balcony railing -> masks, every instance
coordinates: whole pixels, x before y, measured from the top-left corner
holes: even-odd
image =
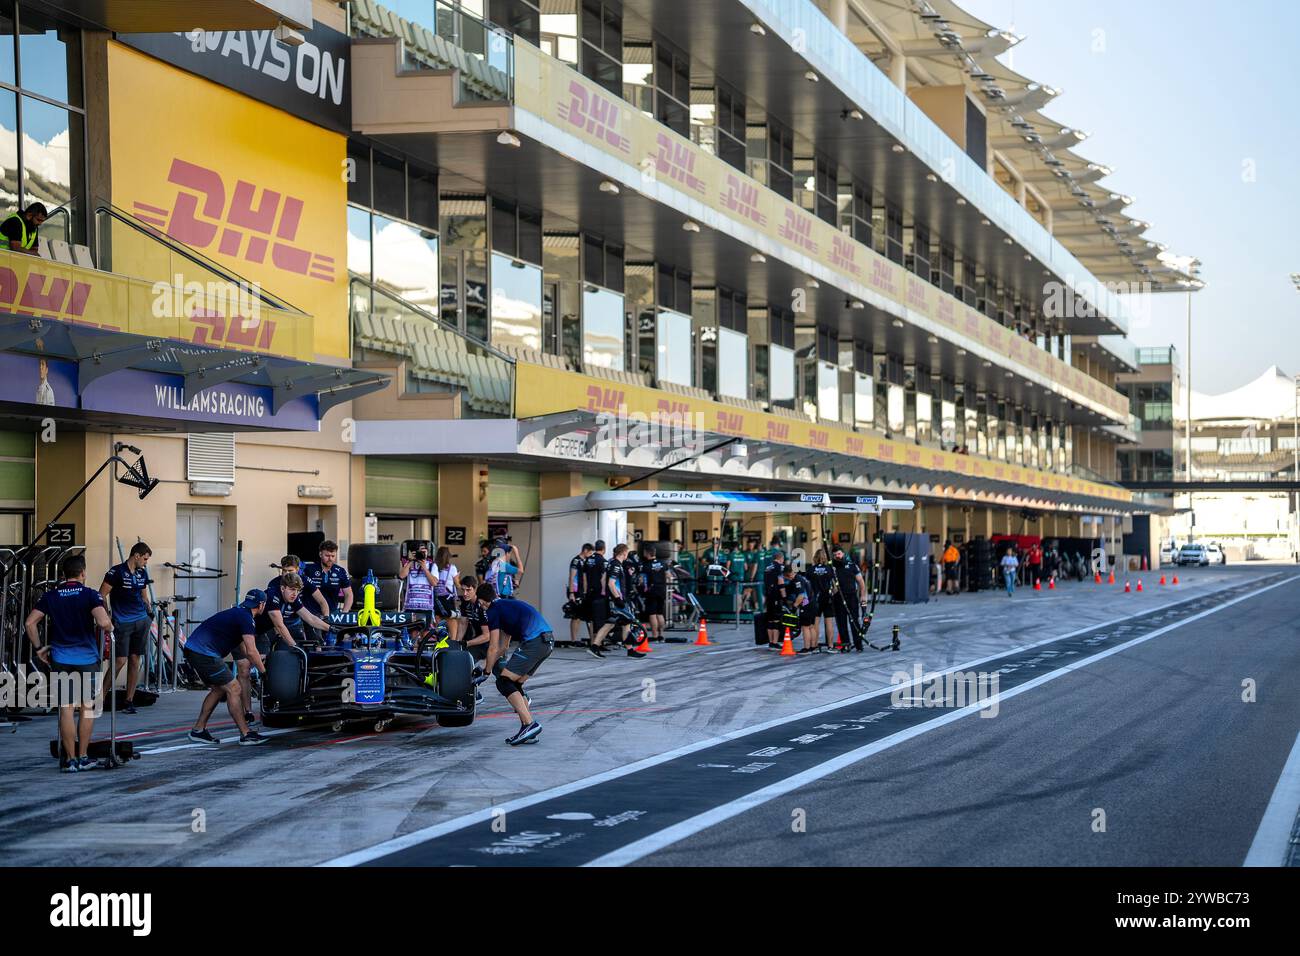
[[[357,276],[352,276],[349,287],[353,340],[361,349],[405,358],[412,379],[464,394],[465,402],[473,412],[486,417],[510,416],[513,408],[515,361],[505,353],[445,325],[417,306]]]

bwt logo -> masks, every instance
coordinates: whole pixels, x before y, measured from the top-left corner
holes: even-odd
[[[136,216],[142,221],[163,231],[172,238],[201,250],[207,250],[216,242],[219,254],[259,264],[265,263],[269,249],[272,265],[277,269],[333,283],[337,267],[334,258],[293,245],[300,228],[305,202],[301,199],[264,187],[257,201],[258,188],[247,181],[237,179],[228,204],[226,184],[220,172],[177,158],[173,159],[167,181],[179,188],[173,207],[169,210],[138,201],[133,204]]]
[[[741,217],[759,226],[766,226],[767,218],[759,209],[759,190],[757,185],[743,182],[735,174],[727,174],[724,193],[720,197],[721,205]]]
[[[815,255],[818,250],[817,244],[812,238],[812,219],[807,216],[802,216],[790,209],[786,209],[783,224],[777,232],[780,238],[789,242],[796,247]]]
[[[618,131],[621,114],[621,109],[613,101],[599,95],[573,80],[568,88],[572,99],[566,104],[560,104],[558,108],[559,117],[625,154],[630,152],[631,144],[629,139]]]
[[[58,928],[104,927],[130,928],[134,936],[141,937],[151,935],[151,893],[82,893],[75,884],[68,893],[58,893],[51,896],[50,926]]]
[[[706,183],[695,174],[696,156],[686,145],[674,142],[665,134],[657,134],[658,151],[655,160],[656,170],[669,178],[702,195],[706,188]]]
[[[856,261],[856,243],[846,236],[836,234],[833,238],[831,253],[831,264],[856,277],[861,275],[861,268]]]
[[[14,314],[20,315],[67,319],[78,322],[84,314],[92,289],[88,283],[73,281],[67,278],[49,276],[34,269],[29,272],[20,292],[18,275],[12,269],[0,266],[0,304],[12,307]]]

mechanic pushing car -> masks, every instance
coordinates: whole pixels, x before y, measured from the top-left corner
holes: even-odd
[[[528,743],[541,734],[541,725],[533,719],[523,689],[524,683],[533,677],[554,648],[554,635],[551,627],[536,609],[521,600],[510,598],[499,598],[491,584],[481,584],[476,591],[478,602],[485,611],[490,635],[485,671],[496,676],[496,687],[518,716],[521,724],[519,731],[505,741],[512,746]],[[521,644],[503,662],[501,658],[513,638]]]
[[[318,562],[302,564],[300,572],[305,584],[315,589],[324,599],[326,606],[325,613],[350,612],[354,600],[354,596],[350,577],[346,569],[338,563],[338,544],[331,540],[325,540],[318,549]]]
[[[259,745],[268,739],[250,728],[243,690],[224,657],[241,649],[245,661],[251,661],[263,675],[267,672],[265,660],[257,645],[257,620],[263,616],[267,603],[267,593],[259,589],[251,589],[240,605],[218,612],[207,619],[189,636],[184,649],[185,658],[208,688],[197,719],[188,736],[192,742],[214,744],[221,742],[205,728],[217,705],[224,699],[240,733],[239,744],[244,746]]]
[[[292,647],[305,639],[303,624],[307,625],[323,633],[328,633],[330,628],[327,622],[306,609],[303,602],[304,586],[301,576],[289,570],[268,585],[264,612],[256,618],[255,642],[258,653],[263,658],[270,654],[274,644],[280,641]],[[244,716],[250,723],[255,719],[251,709],[252,703],[250,669],[250,660],[245,651],[236,653],[238,678],[248,710]]]

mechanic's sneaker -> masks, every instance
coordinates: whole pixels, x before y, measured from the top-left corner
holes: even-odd
[[[99,764],[97,760],[88,755],[78,758],[79,769],[82,771],[87,771],[97,769]]]
[[[220,740],[216,738],[206,729],[200,731],[191,729],[188,734],[188,738],[191,742],[210,744],[219,744]]]
[[[262,735],[255,731],[251,730],[246,734],[240,736],[239,743],[240,746],[252,746],[262,744],[270,739]]]
[[[482,692],[476,686],[475,691],[475,703],[479,704],[483,703],[484,698]]]
[[[60,773],[74,773],[79,772],[81,768],[79,759],[60,760]]]
[[[638,651],[634,648],[630,647],[627,650],[627,656],[633,658],[643,658],[646,656],[645,652]]]
[[[513,736],[507,739],[508,744],[515,746],[534,740],[541,731],[541,726],[538,722],[534,721],[526,726],[521,726],[520,730]]]
[[[597,645],[591,644],[586,647],[589,654],[598,659],[605,659],[606,655],[601,647]]]
[[[119,712],[122,714],[130,715],[134,715],[138,713],[137,709],[132,702],[128,701],[123,706]]]

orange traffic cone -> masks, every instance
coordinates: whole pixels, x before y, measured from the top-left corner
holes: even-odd
[[[1055,590],[1055,578],[1049,578],[1048,590]]]
[[[1143,591],[1143,584],[1140,578],[1137,582],[1137,586],[1136,589],[1139,593]]]
[[[783,645],[779,656],[797,656],[792,644],[792,640],[789,627],[785,627],[784,634]]]
[[[1131,589],[1129,581],[1126,578],[1124,585],[1124,593],[1130,593]]]
[[[1115,582],[1115,578],[1112,570],[1109,574],[1107,583],[1113,585]]]
[[[1094,580],[1096,584],[1101,584],[1101,575],[1099,571],[1096,571]]]
[[[1160,577],[1158,584],[1162,586],[1166,585],[1166,577],[1163,573]]]
[[[1034,591],[1041,591],[1042,589],[1040,580],[1036,579],[1034,583]]]
[[[650,653],[652,649],[649,643],[647,632],[643,632],[643,636],[642,640],[635,650],[641,653]]]
[[[1172,584],[1174,585],[1178,585],[1179,581],[1177,575],[1174,575],[1172,579]]]
[[[701,618],[699,626],[697,640],[694,646],[712,646],[712,642],[709,641],[707,633],[706,622],[704,618]]]

